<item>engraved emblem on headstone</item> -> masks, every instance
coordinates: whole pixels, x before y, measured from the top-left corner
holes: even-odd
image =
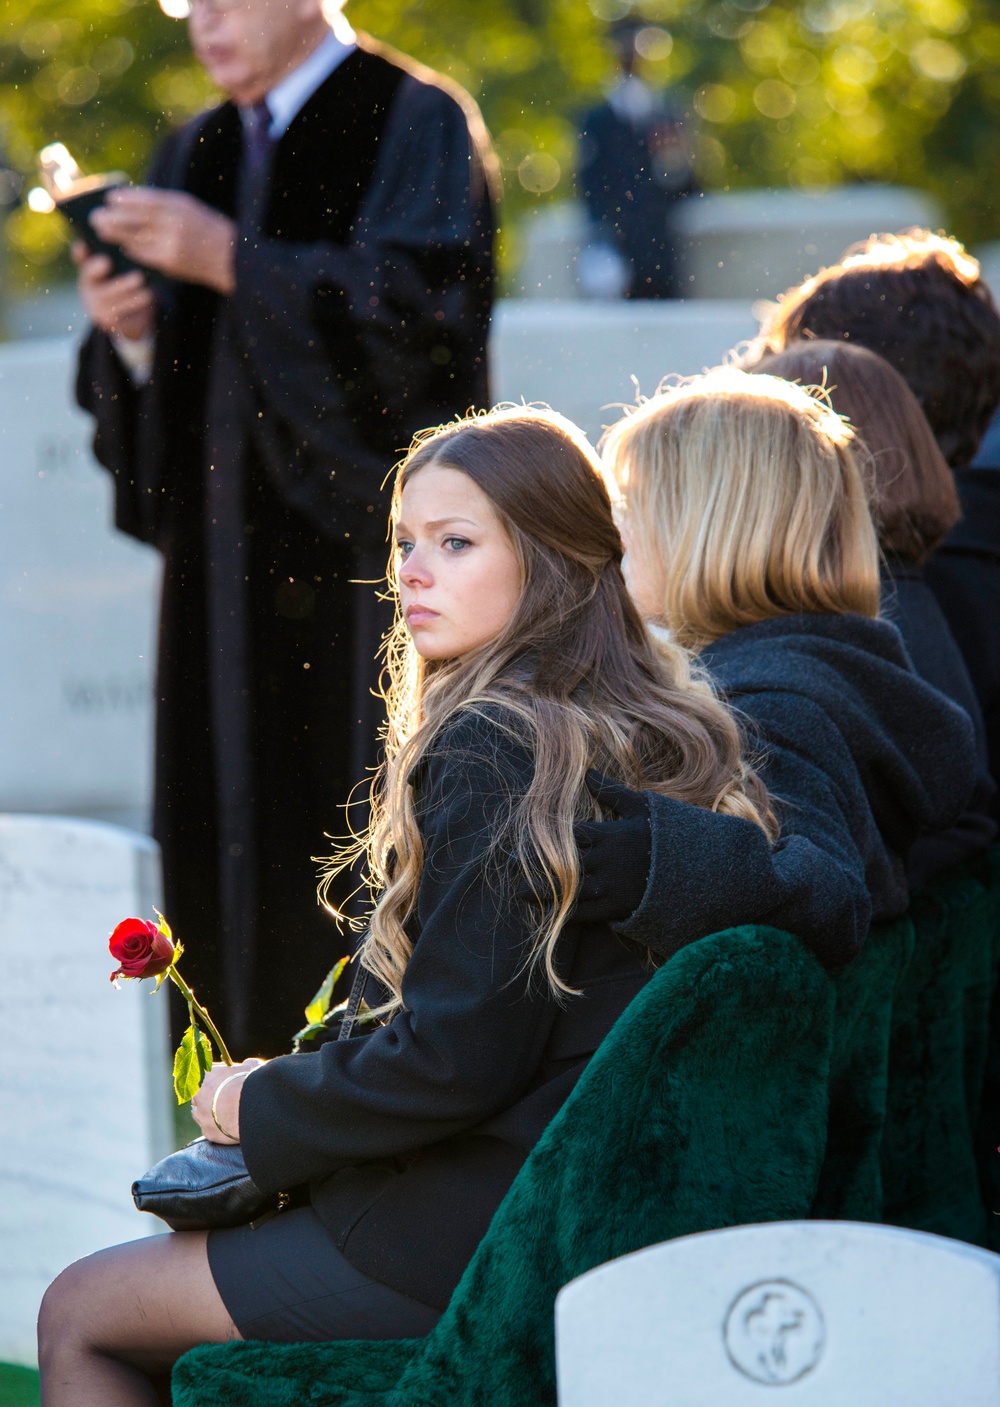
[[[790,1281],[777,1279],[760,1282],[747,1288],[738,1295],[728,1311],[723,1328],[724,1346],[733,1365],[748,1378],[768,1385],[786,1385],[798,1381],[816,1366],[825,1347],[825,1327],[820,1309],[810,1294]]]

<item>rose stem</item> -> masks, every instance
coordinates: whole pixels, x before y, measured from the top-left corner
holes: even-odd
[[[175,966],[171,966],[168,975],[180,991],[187,1003],[191,1012],[197,1012],[216,1044],[224,1063],[231,1067],[234,1063],[222,1038],[210,1017],[206,1009],[199,1004],[192,990],[178,972]]]

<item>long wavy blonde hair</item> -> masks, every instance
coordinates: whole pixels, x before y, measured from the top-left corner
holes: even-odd
[[[875,618],[880,609],[879,546],[870,510],[866,460],[856,453],[851,425],[832,409],[820,386],[809,390],[777,377],[724,367],[661,390],[612,427],[601,442],[605,473],[616,496],[631,558],[636,558],[659,603],[658,619],[680,643],[696,651],[736,627],[795,612],[855,613]]]
[[[584,777],[592,766],[623,782],[756,822],[774,836],[774,823],[765,789],[744,758],[737,723],[679,646],[655,639],[640,620],[621,576],[622,545],[594,451],[576,426],[548,409],[510,407],[455,422],[417,438],[396,476],[392,519],[398,518],[402,490],[415,474],[432,463],[465,472],[488,497],[520,559],[523,587],[512,617],[495,639],[455,659],[422,661],[399,614],[388,642],[387,725],[384,768],[373,787],[371,824],[356,848],[333,858],[331,873],[365,852],[375,904],[360,959],[391,994],[386,1014],[402,1006],[402,980],[413,946],[410,930],[425,856],[415,808],[415,771],[450,722],[464,711],[482,711],[532,753],[535,771],[528,791],[499,809],[488,858],[506,883],[523,873],[537,902],[537,930],[528,960],[560,997],[573,993],[559,973],[555,949],[577,893],[581,869],[572,827],[577,820],[598,814]]]

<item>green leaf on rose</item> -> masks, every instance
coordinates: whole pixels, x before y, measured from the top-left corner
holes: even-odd
[[[302,1053],[304,1049],[312,1043],[314,1037],[321,1033],[329,1033],[335,1022],[345,1014],[348,1002],[346,999],[334,1007],[330,1009],[322,1021],[310,1023],[299,1031],[293,1039],[292,1053]],[[358,1026],[369,1024],[376,1019],[366,1002],[362,1001],[355,1019]]]
[[[329,1030],[325,1022],[319,1022],[309,1024],[300,1030],[293,1039],[292,1048],[293,1053],[301,1053],[303,1045],[310,1043],[315,1035]]]
[[[192,1023],[186,1030],[175,1054],[173,1073],[174,1089],[179,1105],[189,1102],[201,1087],[206,1073],[211,1070],[213,1062],[211,1045],[204,1033]]]
[[[305,1017],[310,1026],[321,1025],[329,1011],[334,989],[337,983],[350,960],[350,956],[345,956],[337,962],[328,974],[320,988],[305,1009]]]

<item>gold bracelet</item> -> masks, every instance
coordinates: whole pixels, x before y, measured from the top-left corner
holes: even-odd
[[[217,1102],[222,1092],[229,1083],[236,1079],[245,1079],[250,1072],[237,1072],[223,1080],[217,1088],[213,1097],[211,1109],[212,1119],[220,1133],[234,1144],[238,1144],[240,1140],[224,1129],[219,1120],[217,1113]]]

